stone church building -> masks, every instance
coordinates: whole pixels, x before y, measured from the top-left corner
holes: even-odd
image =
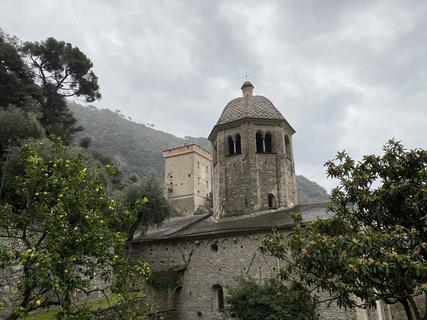
[[[268,98],[253,94],[254,85],[247,81],[242,86],[242,96],[231,100],[226,106],[209,136],[212,146],[213,155],[198,147],[188,146],[165,151],[165,181],[168,195],[173,205],[181,209],[182,216],[169,219],[160,226],[151,229],[145,234],[135,238],[133,245],[135,256],[143,259],[151,264],[153,272],[160,279],[179,275],[169,285],[158,290],[160,298],[159,308],[169,319],[190,320],[204,320],[229,319],[223,313],[225,301],[229,288],[233,287],[238,276],[250,276],[260,280],[275,276],[282,262],[261,253],[258,249],[262,238],[275,230],[290,232],[293,224],[291,214],[296,211],[300,212],[306,221],[325,216],[325,204],[298,205],[296,186],[292,138],[295,131],[281,113]],[[377,310],[343,310],[334,305],[321,305],[318,311],[322,320],[381,320],[404,319],[402,311],[379,303]],[[210,190],[212,190],[212,213],[194,214],[198,206],[208,200]]]

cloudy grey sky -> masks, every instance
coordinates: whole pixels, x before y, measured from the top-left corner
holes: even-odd
[[[119,109],[140,123],[154,123],[156,128],[181,136],[207,136],[228,101],[239,95],[244,73],[249,72],[257,94],[269,97],[295,129],[294,144],[297,171],[327,187],[333,183],[326,179],[323,163],[334,156],[337,150],[347,149],[355,158],[368,153],[378,153],[388,138],[396,137],[409,147],[427,147],[427,1],[343,1],[283,1],[235,0],[231,1],[151,0],[89,0],[0,0],[0,27],[24,40],[43,40],[49,36],[72,43],[88,55],[94,63],[94,70],[99,77],[103,98],[96,106]]]

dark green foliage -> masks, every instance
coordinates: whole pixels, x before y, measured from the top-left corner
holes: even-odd
[[[154,312],[151,305],[146,301],[149,300],[145,297],[134,297],[136,298],[126,300],[112,306],[102,309],[90,312],[90,316],[87,320],[126,320],[133,319],[146,320],[150,320],[163,319],[161,318],[154,317]],[[75,317],[76,320],[85,320],[87,319],[79,317]]]
[[[406,150],[400,142],[390,140],[384,147],[384,156],[372,155],[364,156],[362,161],[357,162],[352,159],[344,152],[339,152],[335,160],[326,164],[329,177],[339,179],[341,184],[332,190],[331,197],[332,201],[331,210],[339,216],[356,226],[369,226],[379,230],[387,230],[399,225],[409,229],[414,228],[419,232],[423,241],[427,241],[427,233],[422,232],[425,225],[421,219],[426,215],[427,211],[427,152],[422,149]]]
[[[107,156],[104,154],[100,152],[95,151],[91,151],[91,154],[93,158],[99,161],[105,165],[110,164],[114,164],[114,161],[110,158],[112,157]]]
[[[330,177],[339,179],[340,183],[332,192],[330,210],[333,215],[329,220],[319,220],[302,226],[302,217],[296,216],[296,224],[290,236],[279,233],[264,240],[263,250],[286,262],[287,267],[281,270],[281,276],[286,279],[297,279],[311,287],[326,291],[342,307],[375,307],[376,301],[381,300],[388,304],[402,303],[408,319],[427,320],[426,306],[416,306],[414,297],[427,294],[427,230],[423,219],[427,212],[427,152],[420,149],[406,150],[401,143],[391,140],[384,146],[384,156],[366,155],[362,161],[356,162],[344,152],[340,152],[334,160],[326,164]]]
[[[31,65],[33,72],[36,76],[36,82],[40,84],[43,96],[41,123],[46,129],[48,135],[53,135],[61,137],[67,143],[71,142],[72,135],[83,128],[76,126],[76,120],[69,110],[65,98],[75,96],[77,97],[84,96],[89,103],[101,97],[99,92],[98,79],[92,70],[93,65],[89,58],[76,47],[62,41],[58,41],[53,38],[49,38],[41,42],[26,42],[21,50],[27,58]]]
[[[213,208],[213,194],[211,191],[208,196],[208,200],[207,198],[208,204],[208,208]]]
[[[81,148],[88,149],[90,145],[91,141],[91,138],[89,137],[82,137],[84,138],[80,139],[79,145]]]
[[[44,90],[50,83],[52,91],[63,97],[78,96],[84,96],[88,102],[92,102],[101,97],[98,84],[98,79],[92,70],[93,65],[89,58],[77,47],[73,47],[70,43],[66,43],[63,41],[58,41],[53,38],[48,38],[47,40],[39,42],[26,42],[23,47],[23,51],[31,61],[33,68],[42,84]]]
[[[316,311],[316,302],[310,295],[308,291],[298,284],[288,287],[282,282],[276,279],[270,279],[262,283],[257,282],[253,279],[240,278],[238,284],[235,288],[231,288],[227,300],[229,306],[227,310],[230,315],[233,315],[240,320],[257,320],[261,319],[268,320],[311,320],[318,319]]]
[[[37,151],[38,154],[46,161],[50,161],[54,160],[54,154],[63,159],[70,159],[79,155],[84,155],[83,160],[83,165],[89,169],[94,170],[104,164],[93,158],[88,152],[78,147],[70,145],[62,146],[59,150],[56,146],[58,138],[53,141],[46,138],[40,139],[28,139],[24,141],[25,145]],[[7,181],[12,181],[14,176],[19,175],[23,173],[22,159],[25,155],[22,148],[20,146],[11,149],[9,155],[9,162],[8,170],[6,174]]]
[[[33,98],[41,102],[41,91],[39,87],[35,85],[31,72],[21,57],[17,48],[17,44],[11,39],[3,33],[0,28],[0,108],[6,108],[11,106],[22,107],[26,102],[28,98]]]
[[[67,144],[71,143],[73,136],[76,132],[83,131],[82,127],[76,125],[77,121],[74,117],[72,113],[68,108],[65,98],[57,94],[51,84],[49,84],[44,88],[43,93],[46,101],[42,104],[40,121],[44,127],[48,136],[58,136]]]
[[[128,225],[124,225],[124,230],[128,233],[129,237],[128,238],[130,242],[135,232],[139,228],[145,229],[152,226],[161,224],[164,220],[170,216],[171,210],[169,205],[164,195],[160,182],[152,177],[150,178],[145,178],[141,183],[129,185],[124,191],[124,198],[123,202],[124,206],[134,213],[135,217],[133,224]],[[141,202],[143,202],[144,206],[140,206]]]
[[[152,288],[156,290],[163,290],[172,289],[176,288],[177,285],[182,276],[184,271],[179,271],[167,270],[169,271],[160,272],[156,272],[152,273],[150,277],[147,280],[147,284]]]
[[[27,42],[22,46],[18,45],[18,41],[7,36],[0,31],[0,108],[13,107],[23,107],[30,97],[41,104],[39,120],[49,136],[60,136],[66,144],[71,142],[73,134],[83,129],[76,125],[76,120],[68,108],[65,98],[73,96],[79,97],[84,96],[89,103],[101,97],[99,92],[98,79],[92,71],[92,62],[77,48],[68,43],[50,38],[41,42]]]
[[[131,175],[130,175],[128,179],[130,183],[132,183],[136,184],[138,181],[138,176],[134,174],[133,174]]]
[[[30,138],[40,138],[44,136],[44,131],[34,114],[25,112],[21,109],[15,109],[0,109],[0,160],[3,156],[3,154],[7,148],[18,145],[22,140]]]

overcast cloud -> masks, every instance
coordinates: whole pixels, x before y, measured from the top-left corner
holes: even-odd
[[[156,128],[181,136],[207,136],[228,101],[239,95],[244,73],[249,71],[256,93],[268,97],[297,131],[293,138],[297,172],[329,188],[333,182],[326,179],[323,163],[334,156],[337,150],[347,149],[355,158],[370,153],[379,153],[383,144],[390,138],[396,137],[409,147],[427,147],[427,1],[342,1],[261,1],[257,0],[209,1],[172,0],[168,1],[58,0],[0,0],[0,27],[24,40],[43,40],[50,36],[73,43],[89,56],[99,77],[103,98],[96,106],[118,109],[140,123],[154,123]]]

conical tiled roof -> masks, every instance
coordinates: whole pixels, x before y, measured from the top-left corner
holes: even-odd
[[[270,100],[262,96],[254,95],[256,96],[248,96],[236,98],[230,101],[225,107],[217,123],[217,125],[228,123],[247,118],[264,119],[271,119],[284,120],[283,116],[280,112],[273,104]]]

